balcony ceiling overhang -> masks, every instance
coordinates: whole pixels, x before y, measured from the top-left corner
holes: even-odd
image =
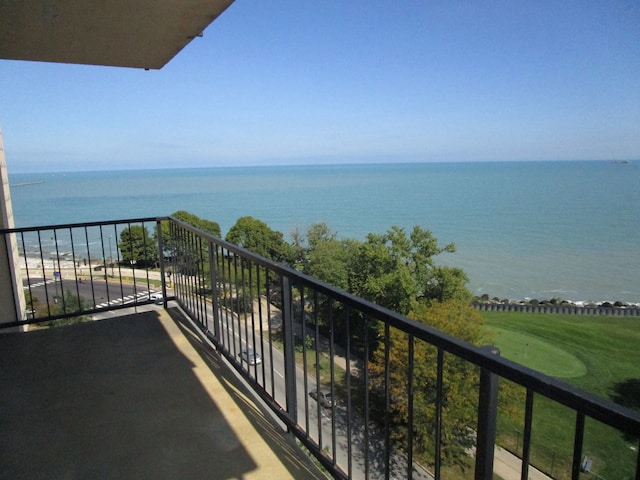
[[[234,0],[2,0],[0,4],[0,58],[7,59],[65,63],[160,69],[194,38],[199,36]]]

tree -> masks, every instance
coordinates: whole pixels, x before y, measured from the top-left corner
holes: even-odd
[[[156,242],[149,236],[147,227],[138,225],[133,225],[123,230],[120,235],[120,239],[118,246],[122,255],[122,260],[132,265],[139,265],[144,267],[153,266],[157,264],[158,251]]]
[[[270,259],[277,262],[291,261],[293,256],[290,245],[285,241],[282,233],[271,229],[267,224],[250,216],[246,216],[238,219],[228,232],[225,239],[254,253]]]
[[[307,249],[305,245],[305,235],[303,231],[297,226],[290,232],[291,240],[290,247],[291,253],[292,267],[302,269],[303,271],[306,258]]]
[[[221,232],[219,224],[216,222],[200,218],[196,215],[186,211],[182,210],[174,212],[174,213],[170,216],[212,235],[217,238],[221,238]],[[168,220],[161,222],[162,238],[164,250],[169,253],[171,257],[175,248],[172,241]],[[157,225],[154,229],[154,237],[157,241],[158,236]]]
[[[201,218],[196,215],[186,211],[180,210],[170,215],[174,218],[197,228],[212,235],[217,238],[221,238],[221,232],[219,224],[216,222]]]
[[[465,285],[467,278],[462,269],[440,266],[435,263],[435,257],[443,252],[455,253],[455,245],[451,243],[441,246],[429,230],[425,230],[417,225],[408,236],[402,227],[394,226],[383,235],[369,234],[352,261],[350,292],[405,315],[418,303],[428,303],[434,300],[443,301],[453,299],[469,301],[472,297]]]
[[[209,269],[208,255],[208,247],[204,242],[202,251],[193,251],[193,248],[187,249],[182,243],[180,239],[172,238],[171,232],[168,220],[161,222],[162,242],[164,257],[169,259],[171,263],[178,262],[177,267],[181,273],[192,275],[198,271],[200,262],[206,273]],[[197,228],[217,238],[221,238],[221,232],[219,223],[201,218],[196,215],[186,211],[181,210],[173,213],[171,217]],[[154,237],[157,242],[158,236],[157,225],[154,229]],[[180,251],[179,258],[176,257]]]
[[[465,285],[467,278],[463,270],[437,265],[434,257],[445,252],[454,252],[456,247],[452,243],[441,246],[431,232],[415,226],[409,235],[402,227],[393,226],[384,234],[368,234],[364,242],[353,240],[339,240],[326,224],[314,224],[307,233],[308,251],[303,266],[306,273],[325,282],[397,312],[406,315],[417,305],[454,299],[469,301],[472,297]],[[378,322],[367,322],[369,351],[373,352],[377,348],[381,326]],[[356,312],[351,312],[348,319],[351,332],[363,332],[364,318]],[[334,315],[334,327],[340,332],[344,332],[346,317],[342,315]],[[364,344],[357,343],[353,346],[355,350],[363,351]],[[334,312],[340,311],[340,306],[332,305]],[[326,315],[319,315],[320,321],[326,321]],[[320,308],[325,309],[326,305],[322,304]]]
[[[428,299],[434,299],[442,302],[448,299],[456,299],[468,302],[471,300],[471,294],[465,285],[468,280],[468,278],[463,270],[457,267],[439,266],[435,266],[431,272],[431,276],[422,290],[422,295]]]
[[[360,242],[353,240],[339,240],[336,233],[323,223],[313,224],[308,230],[307,235],[308,248],[306,254],[305,273],[331,285],[345,290],[349,290],[350,263],[352,257]]]
[[[467,454],[467,450],[475,443],[471,433],[476,426],[476,408],[478,377],[478,369],[472,364],[452,355],[445,355],[443,370],[443,389],[442,454],[444,463],[452,464],[459,463]],[[414,443],[417,455],[426,454],[423,458],[432,458],[435,444],[433,436],[436,424],[437,348],[416,339],[414,343],[413,368],[413,427]],[[482,339],[481,318],[477,312],[466,303],[456,300],[435,302],[431,305],[417,304],[408,316],[413,319],[468,342],[478,344]],[[408,335],[396,329],[391,329],[389,342],[390,416],[394,438],[403,441],[407,439],[408,401],[408,375],[409,365],[408,348],[409,340]],[[370,363],[371,382],[369,386],[372,401],[379,412],[378,418],[384,418],[386,401],[384,397],[385,367],[385,346],[382,342]]]
[[[325,223],[317,223],[310,226],[307,231],[307,242],[311,250],[323,242],[335,240],[337,237],[337,233],[332,231],[330,227]]]

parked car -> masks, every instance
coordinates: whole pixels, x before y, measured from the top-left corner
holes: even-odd
[[[262,361],[261,356],[251,348],[247,350],[243,350],[241,353],[241,361],[246,362],[251,366],[260,364]]]
[[[149,297],[149,299],[153,301],[155,304],[159,304],[163,303],[163,297],[162,293],[158,292],[156,293],[151,293]]]
[[[309,394],[312,398],[318,402],[322,407],[326,408],[330,408],[335,405],[335,401],[332,396],[331,392],[325,392],[316,390],[312,390]]]

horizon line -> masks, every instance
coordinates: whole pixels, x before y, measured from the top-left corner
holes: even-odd
[[[129,168],[99,169],[64,170],[16,171],[7,173],[8,175],[39,174],[95,173],[175,170],[234,169],[308,167],[322,167],[387,166],[418,165],[464,164],[527,163],[563,163],[604,162],[614,164],[632,164],[635,160],[629,159],[562,159],[554,160],[548,159],[530,160],[497,160],[452,160],[412,161],[390,162],[392,161],[342,162],[306,163],[262,163],[235,165],[220,165],[171,167],[149,167],[141,166]]]

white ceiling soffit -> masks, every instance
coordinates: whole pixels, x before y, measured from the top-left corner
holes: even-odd
[[[160,69],[194,38],[199,36],[234,0],[0,0],[0,58],[52,62]]]

